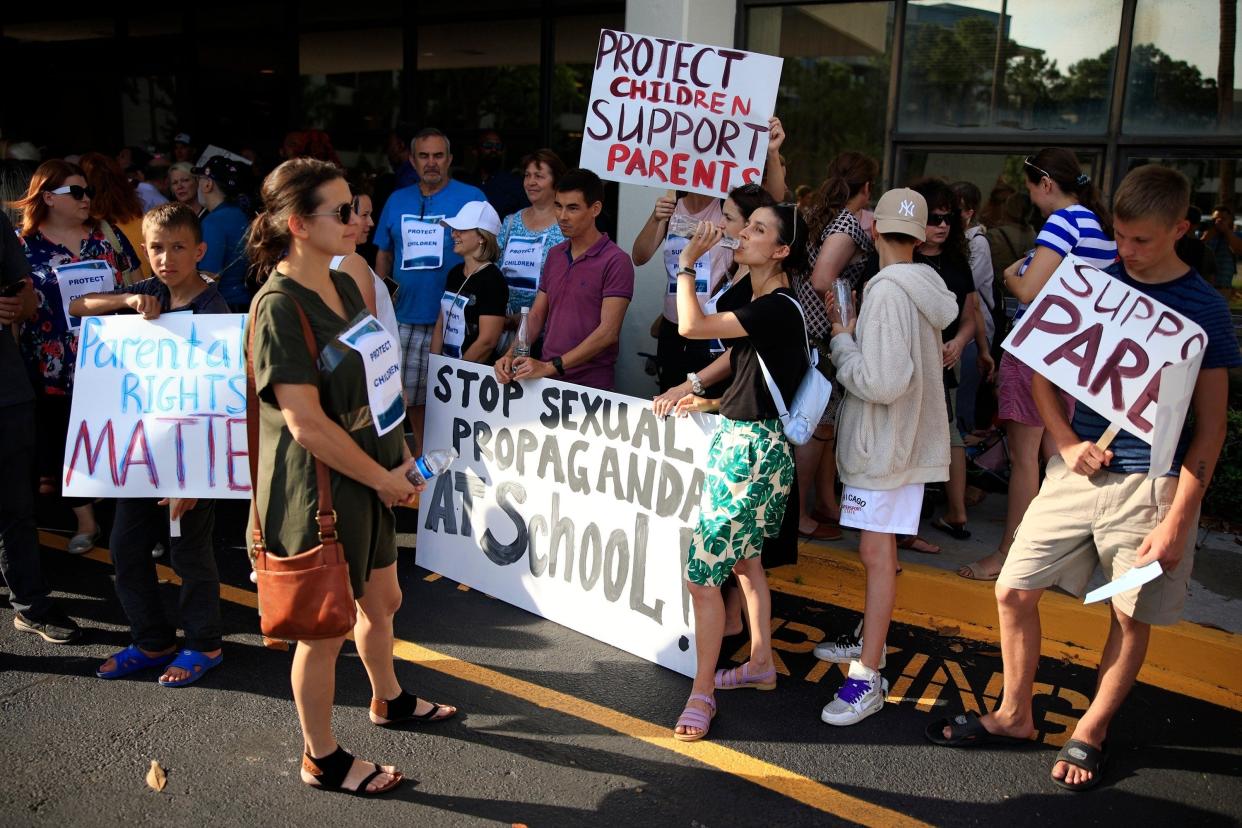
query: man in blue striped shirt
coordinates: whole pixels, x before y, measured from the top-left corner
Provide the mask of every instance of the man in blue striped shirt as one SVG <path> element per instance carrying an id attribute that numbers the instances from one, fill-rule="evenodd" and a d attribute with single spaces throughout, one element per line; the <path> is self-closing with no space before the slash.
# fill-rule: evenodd
<path id="1" fill-rule="evenodd" d="M 1045 589 L 1055 586 L 1081 596 L 1098 562 L 1109 580 L 1157 560 L 1164 576 L 1112 598 L 1110 630 L 1101 656 L 1096 696 L 1053 764 L 1052 782 L 1072 790 L 1083 790 L 1099 783 L 1105 761 L 1107 729 L 1133 684 L 1145 658 L 1151 625 L 1172 625 L 1180 618 L 1192 566 L 1200 505 L 1215 468 L 1226 434 L 1228 369 L 1242 363 L 1225 301 L 1195 270 L 1176 257 L 1175 243 L 1188 229 L 1189 182 L 1174 169 L 1151 165 L 1132 170 L 1116 191 L 1113 231 L 1121 261 L 1110 269 L 1113 277 L 1165 304 L 1200 325 L 1209 337 L 1192 397 L 1193 425 L 1184 425 L 1170 474 L 1148 481 L 1151 446 L 1123 430 L 1106 451 L 1096 445 L 1109 421 L 1079 402 L 1071 425 L 1056 388 L 1038 373 L 1032 387 L 1037 407 L 1060 454 L 1049 461 L 1046 481 L 1025 515 L 997 583 L 1005 684 L 999 709 L 983 717 L 961 716 L 927 731 L 932 741 L 959 746 L 1028 738 L 1033 734 L 1032 693 L 1040 646 L 1039 601 Z"/>

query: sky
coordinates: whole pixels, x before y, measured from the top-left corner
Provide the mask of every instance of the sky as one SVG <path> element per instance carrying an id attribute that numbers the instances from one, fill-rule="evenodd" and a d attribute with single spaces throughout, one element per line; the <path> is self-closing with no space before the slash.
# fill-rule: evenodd
<path id="1" fill-rule="evenodd" d="M 1009 0 L 1007 11 L 1011 18 L 1011 38 L 1020 44 L 1041 49 L 1064 71 L 1073 63 L 1084 58 L 1097 56 L 1118 39 L 1122 0 Z M 1216 76 L 1219 29 L 1219 0 L 1139 0 L 1135 26 L 1135 43 L 1153 43 L 1175 59 L 1187 61 L 1198 68 L 1206 76 Z M 1002 0 L 951 0 L 954 4 L 999 13 Z M 1235 84 L 1242 84 L 1242 61 L 1235 50 Z M 946 0 L 921 0 L 918 5 L 936 5 Z M 1069 25 L 1047 25 L 1047 20 L 1058 20 Z"/>

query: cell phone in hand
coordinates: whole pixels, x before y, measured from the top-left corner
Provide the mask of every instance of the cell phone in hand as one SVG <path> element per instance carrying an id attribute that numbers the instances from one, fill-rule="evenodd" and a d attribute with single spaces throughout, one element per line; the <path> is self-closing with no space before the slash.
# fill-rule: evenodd
<path id="1" fill-rule="evenodd" d="M 25 279 L 0 286 L 0 297 L 9 298 L 17 296 L 21 291 L 25 284 Z"/>

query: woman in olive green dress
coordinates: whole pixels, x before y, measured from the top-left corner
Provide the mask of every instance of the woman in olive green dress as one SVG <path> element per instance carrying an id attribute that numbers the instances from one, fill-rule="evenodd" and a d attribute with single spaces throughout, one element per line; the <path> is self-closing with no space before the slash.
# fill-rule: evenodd
<path id="1" fill-rule="evenodd" d="M 424 701 L 402 690 L 393 665 L 393 617 L 402 600 L 395 565 L 397 555 L 393 506 L 410 501 L 418 490 L 405 478 L 410 458 L 400 425 L 374 415 L 367 390 L 370 386 L 361 355 L 341 341 L 341 335 L 367 317 L 366 304 L 350 276 L 329 270 L 331 257 L 352 251 L 360 224 L 351 210 L 352 196 L 341 170 L 323 162 L 300 158 L 280 165 L 262 184 L 265 211 L 252 224 L 247 253 L 264 283 L 251 303 L 252 351 L 259 404 L 259 454 L 255 496 L 268 551 L 285 557 L 315 547 L 318 541 L 315 457 L 329 466 L 339 539 L 348 562 L 358 616 L 353 632 L 358 651 L 372 685 L 371 722 L 381 726 L 408 719 L 439 720 L 455 715 L 456 708 Z M 336 743 L 331 726 L 336 662 L 345 637 L 297 642 L 292 669 L 292 685 L 305 743 L 301 775 L 305 783 L 326 789 L 365 794 L 385 793 L 404 778 L 395 768 L 356 759 Z M 309 319 L 319 353 L 316 360 L 308 351 L 297 308 Z"/>

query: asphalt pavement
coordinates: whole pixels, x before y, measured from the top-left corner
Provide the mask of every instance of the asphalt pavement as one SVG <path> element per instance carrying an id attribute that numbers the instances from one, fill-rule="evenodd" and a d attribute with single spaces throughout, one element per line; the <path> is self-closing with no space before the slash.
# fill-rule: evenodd
<path id="1" fill-rule="evenodd" d="M 890 701 L 882 712 L 849 729 L 821 724 L 818 713 L 843 679 L 842 669 L 814 659 L 813 643 L 854 626 L 857 613 L 786 594 L 774 594 L 774 636 L 782 674 L 776 692 L 719 692 L 720 713 L 706 742 L 685 745 L 669 738 L 690 686 L 685 678 L 420 569 L 413 550 L 404 550 L 399 569 L 405 600 L 396 620 L 400 677 L 408 690 L 463 708 L 454 721 L 387 731 L 368 722 L 369 685 L 350 643 L 338 668 L 336 728 L 340 742 L 360 756 L 398 765 L 411 780 L 387 798 L 361 799 L 310 790 L 298 781 L 300 738 L 288 683 L 290 654 L 262 647 L 243 554 L 223 548 L 225 663 L 196 684 L 179 690 L 160 688 L 153 673 L 105 683 L 92 675 L 99 662 L 129 642 L 103 551 L 86 558 L 69 557 L 51 540 L 44 559 L 58 593 L 89 632 L 81 645 L 56 648 L 11 627 L 11 610 L 0 608 L 0 757 L 0 823 L 7 825 L 314 825 L 330 820 L 352 825 L 819 825 L 843 823 L 964 825 L 1139 824 L 1235 825 L 1242 821 L 1242 713 L 1146 685 L 1138 686 L 1113 725 L 1106 786 L 1081 795 L 1062 791 L 1047 778 L 1054 756 L 1090 697 L 1095 671 L 1045 659 L 1038 674 L 1040 743 L 1016 749 L 950 750 L 929 745 L 922 731 L 936 717 L 995 704 L 1001 666 L 995 646 L 959 638 L 952 627 L 934 630 L 897 624 L 889 638 Z M 167 787 L 156 793 L 143 780 L 153 759 L 167 772 Z M 745 660 L 745 640 L 727 640 L 722 661 Z"/>

